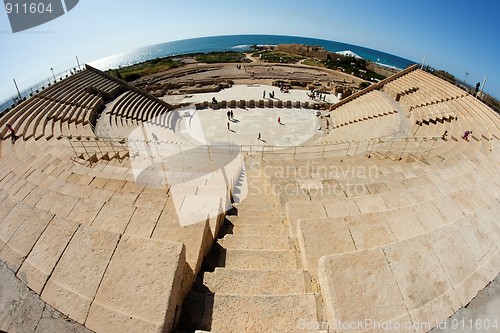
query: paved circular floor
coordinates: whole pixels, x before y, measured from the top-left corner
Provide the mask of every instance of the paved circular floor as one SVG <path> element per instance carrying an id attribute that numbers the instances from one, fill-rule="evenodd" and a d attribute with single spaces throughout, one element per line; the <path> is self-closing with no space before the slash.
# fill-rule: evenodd
<path id="1" fill-rule="evenodd" d="M 237 108 L 231 109 L 226 108 L 217 110 L 210 109 L 185 111 L 183 119 L 180 126 L 182 135 L 193 139 L 200 144 L 206 144 L 229 143 L 244 146 L 252 145 L 259 146 L 267 145 L 280 146 L 295 146 L 306 142 L 319 132 L 320 123 L 315 110 L 287 108 L 251 108 L 245 109 Z M 228 119 L 227 114 L 229 110 L 233 111 L 235 119 Z M 277 123 L 279 118 L 282 123 Z"/>

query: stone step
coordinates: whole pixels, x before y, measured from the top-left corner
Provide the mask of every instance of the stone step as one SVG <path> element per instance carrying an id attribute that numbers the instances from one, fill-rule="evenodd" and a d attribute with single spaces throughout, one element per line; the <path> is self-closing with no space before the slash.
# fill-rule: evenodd
<path id="1" fill-rule="evenodd" d="M 288 227 L 284 225 L 262 224 L 245 224 L 241 225 L 225 224 L 222 229 L 222 232 L 238 235 L 268 236 L 284 236 L 288 235 Z"/>
<path id="2" fill-rule="evenodd" d="M 293 269 L 295 270 L 246 270 L 236 269 L 216 268 L 211 286 L 212 286 L 212 291 L 218 295 L 222 294 L 239 295 L 281 295 L 304 294 L 306 289 L 305 278 L 303 270 Z"/>
<path id="3" fill-rule="evenodd" d="M 244 250 L 226 249 L 225 267 L 233 269 L 261 269 L 265 268 L 270 269 L 270 268 L 283 269 L 296 269 L 297 267 L 296 257 L 293 251 L 271 251 L 249 250 Z"/>
<path id="4" fill-rule="evenodd" d="M 252 250 L 290 250 L 290 241 L 288 237 L 272 236 L 256 236 L 240 235 L 228 234 L 222 239 L 217 241 L 223 248 L 229 249 Z"/>
<path id="5" fill-rule="evenodd" d="M 235 206 L 238 216 L 251 216 L 258 217 L 262 216 L 271 217 L 280 217 L 280 210 L 278 206 L 274 205 L 274 203 L 267 202 L 267 201 L 261 204 L 259 203 L 250 203 L 245 202 L 239 205 Z"/>
<path id="6" fill-rule="evenodd" d="M 254 296 L 220 295 L 216 294 L 214 300 L 211 331 L 220 333 L 227 332 L 304 332 L 305 327 L 301 327 L 300 323 L 318 322 L 315 298 L 313 294 L 299 295 L 273 296 Z"/>
<path id="7" fill-rule="evenodd" d="M 269 216 L 265 217 L 266 216 L 235 216 L 229 215 L 225 217 L 229 222 L 235 226 L 254 225 L 259 225 L 263 226 L 264 225 L 283 226 L 283 223 L 280 217 L 274 216 L 273 217 Z"/>

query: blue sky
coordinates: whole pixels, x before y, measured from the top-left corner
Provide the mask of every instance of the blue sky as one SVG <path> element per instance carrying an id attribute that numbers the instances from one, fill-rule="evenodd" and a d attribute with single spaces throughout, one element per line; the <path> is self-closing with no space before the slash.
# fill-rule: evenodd
<path id="1" fill-rule="evenodd" d="M 355 44 L 394 54 L 419 62 L 426 54 L 427 64 L 447 70 L 462 81 L 468 72 L 467 82 L 482 82 L 486 74 L 488 79 L 485 90 L 500 99 L 500 71 L 497 63 L 500 56 L 500 0 L 478 0 L 469 2 L 452 0 L 359 0 L 355 1 L 319 0 L 297 1 L 292 0 L 212 1 L 201 0 L 181 1 L 149 0 L 80 0 L 79 4 L 71 11 L 55 20 L 27 31 L 12 34 L 5 9 L 0 8 L 0 44 L 2 48 L 0 55 L 0 100 L 14 94 L 15 90 L 12 79 L 16 79 L 21 89 L 27 89 L 31 84 L 51 76 L 50 67 L 57 73 L 76 65 L 75 55 L 79 57 L 81 63 L 90 62 L 114 54 L 153 44 L 195 37 L 238 34 L 276 34 L 318 38 Z"/>

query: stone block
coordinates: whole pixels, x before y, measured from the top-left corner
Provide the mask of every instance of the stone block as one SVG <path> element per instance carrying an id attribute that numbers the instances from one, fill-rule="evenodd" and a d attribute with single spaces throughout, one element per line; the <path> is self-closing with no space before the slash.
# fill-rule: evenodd
<path id="1" fill-rule="evenodd" d="M 0 253 L 0 258 L 13 272 L 17 272 L 39 238 L 51 220 L 55 216 L 47 212 L 41 211 L 23 220 L 18 226 L 18 227 L 8 240 Z"/>
<path id="2" fill-rule="evenodd" d="M 119 239 L 119 235 L 81 225 L 73 237 L 56 266 L 42 293 L 42 299 L 60 311 L 79 323 L 84 324 L 88 314 L 90 307 L 111 257 L 115 249 Z"/>
<path id="3" fill-rule="evenodd" d="M 329 322 L 355 323 L 359 320 L 364 324 L 366 319 L 376 321 L 380 323 L 393 321 L 412 322 L 409 317 L 396 280 L 381 247 L 368 250 L 322 257 L 319 262 L 318 273 L 324 303 Z M 359 330 L 353 330 L 358 332 L 365 331 L 361 326 Z M 366 327 L 368 332 L 373 328 Z"/>
<path id="4" fill-rule="evenodd" d="M 179 298 L 185 262 L 185 249 L 181 243 L 153 240 L 147 240 L 130 236 L 124 236 L 120 241 L 106 271 L 93 302 L 85 325 L 92 330 L 99 332 L 162 332 L 171 331 L 173 325 L 176 309 L 180 302 Z"/>
<path id="5" fill-rule="evenodd" d="M 36 243 L 29 255 L 23 263 L 17 275 L 22 280 L 37 294 L 41 294 L 43 288 L 67 245 L 78 227 L 78 224 L 56 216 L 47 227 Z"/>
<path id="6" fill-rule="evenodd" d="M 390 228 L 384 218 L 382 214 L 378 213 L 368 214 L 356 216 L 349 216 L 344 218 L 349 229 L 357 249 L 366 249 L 394 242 L 396 240 Z"/>
<path id="7" fill-rule="evenodd" d="M 305 269 L 309 271 L 317 271 L 318 261 L 322 256 L 354 251 L 356 248 L 346 223 L 341 217 L 334 219 L 304 220 L 299 220 L 298 225 L 298 237 L 301 255 Z"/>
<path id="8" fill-rule="evenodd" d="M 424 235 L 384 246 L 383 249 L 398 285 L 406 306 L 414 321 L 434 323 L 445 319 L 459 309 L 461 305 L 460 301 L 451 284 L 448 275 L 444 270 L 440 261 L 433 250 L 428 236 Z"/>

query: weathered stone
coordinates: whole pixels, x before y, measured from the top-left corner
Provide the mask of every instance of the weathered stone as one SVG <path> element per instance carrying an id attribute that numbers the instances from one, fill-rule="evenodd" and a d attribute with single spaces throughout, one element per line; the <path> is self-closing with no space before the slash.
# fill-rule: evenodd
<path id="1" fill-rule="evenodd" d="M 214 302 L 212 332 L 219 332 L 304 332 L 304 329 L 298 325 L 300 320 L 307 322 L 317 322 L 316 304 L 314 295 L 259 296 L 216 295 Z M 234 309 L 245 309 L 238 316 L 234 316 Z"/>
<path id="2" fill-rule="evenodd" d="M 56 266 L 42 293 L 42 299 L 58 310 L 81 324 L 85 323 L 87 315 L 104 273 L 118 241 L 119 236 L 105 231 L 95 229 L 81 225 L 73 237 Z"/>
<path id="3" fill-rule="evenodd" d="M 214 276 L 213 290 L 215 293 L 237 295 L 272 295 L 301 294 L 306 290 L 304 272 L 301 270 L 244 270 L 222 268 L 216 268 Z M 252 281 L 251 285 L 247 281 Z"/>
<path id="4" fill-rule="evenodd" d="M 303 220 L 300 220 L 298 224 L 298 236 L 304 268 L 310 271 L 317 271 L 318 260 L 323 256 L 353 251 L 356 249 L 348 227 L 346 223 L 341 217 L 337 219 Z"/>
<path id="5" fill-rule="evenodd" d="M 185 250 L 183 245 L 179 243 L 143 239 L 129 236 L 124 236 L 120 241 L 106 271 L 89 312 L 86 324 L 90 329 L 100 332 L 158 332 L 171 331 L 177 307 L 180 301 L 179 297 L 185 261 Z"/>
<path id="6" fill-rule="evenodd" d="M 369 214 L 354 216 L 350 216 L 344 218 L 350 231 L 352 238 L 357 249 L 366 249 L 394 242 L 396 240 L 390 228 L 386 222 L 382 214 L 378 213 L 373 214 Z"/>
<path id="7" fill-rule="evenodd" d="M 38 294 L 40 294 L 46 282 L 67 245 L 79 225 L 62 218 L 57 217 L 52 220 L 38 240 L 33 249 L 22 265 L 17 275 L 22 280 L 34 291 Z"/>
<path id="8" fill-rule="evenodd" d="M 394 277 L 388 262 L 381 248 L 322 257 L 319 262 L 318 273 L 323 299 L 325 304 L 329 322 L 354 323 L 361 321 L 363 326 L 368 319 L 381 323 L 394 321 L 399 322 L 411 322 L 398 286 L 398 282 Z M 357 331 L 364 331 L 365 327 L 361 326 Z M 372 331 L 372 327 L 366 327 L 367 331 Z"/>
<path id="9" fill-rule="evenodd" d="M 17 272 L 39 238 L 47 226 L 54 216 L 52 214 L 45 212 L 38 212 L 38 214 L 24 220 L 12 235 L 0 253 L 1 260 L 8 265 L 11 270 Z"/>

